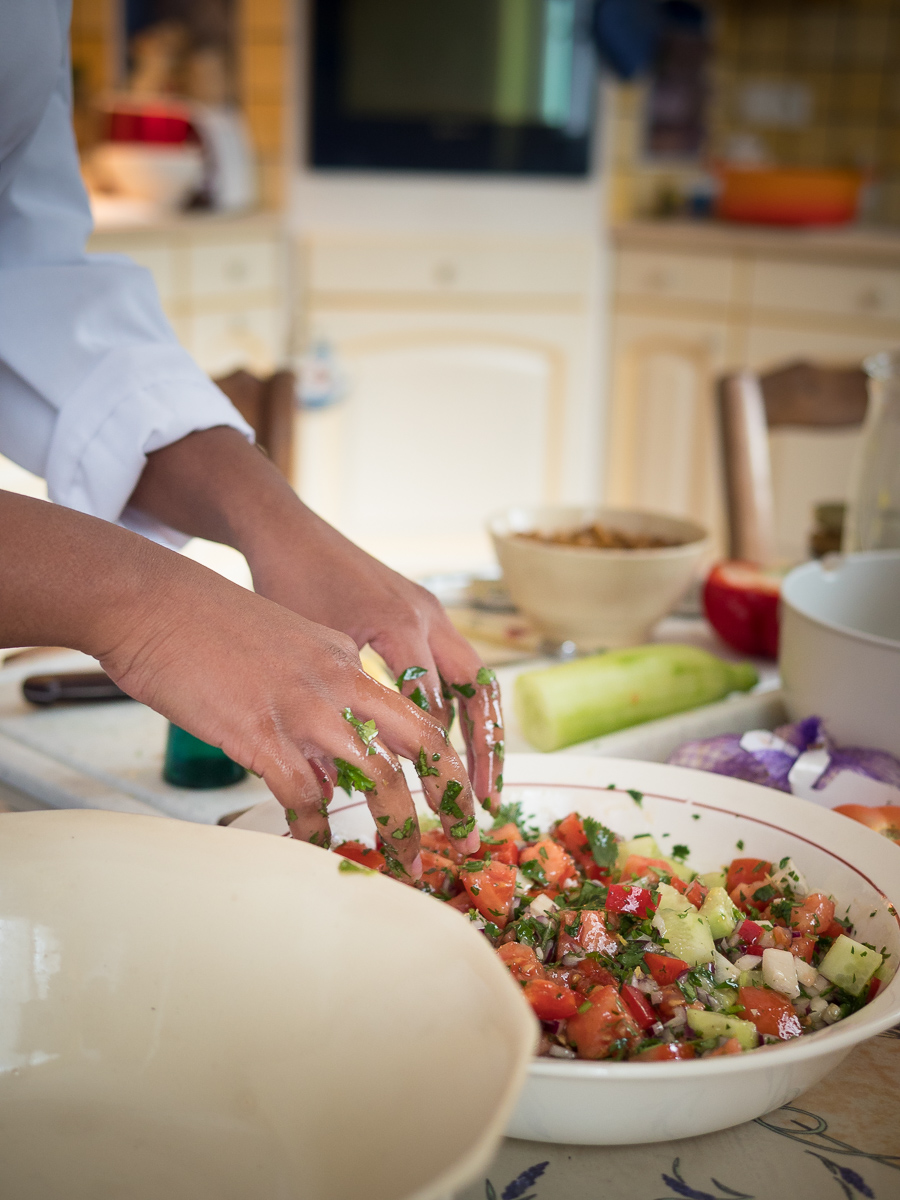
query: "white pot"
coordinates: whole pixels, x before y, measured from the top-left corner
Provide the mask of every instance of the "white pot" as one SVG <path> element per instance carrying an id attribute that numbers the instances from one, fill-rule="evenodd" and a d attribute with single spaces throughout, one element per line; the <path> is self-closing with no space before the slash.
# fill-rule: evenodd
<path id="1" fill-rule="evenodd" d="M 874 551 L 826 558 L 797 568 L 786 577 L 781 591 L 780 666 L 786 707 L 792 721 L 813 715 L 821 717 L 838 745 L 856 745 L 884 750 L 900 757 L 900 551 Z"/>

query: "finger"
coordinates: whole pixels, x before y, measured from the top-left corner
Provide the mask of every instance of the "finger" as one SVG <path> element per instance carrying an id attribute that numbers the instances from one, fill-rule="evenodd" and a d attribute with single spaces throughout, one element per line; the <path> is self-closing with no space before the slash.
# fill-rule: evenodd
<path id="1" fill-rule="evenodd" d="M 438 721 L 448 731 L 453 718 L 453 703 L 445 696 L 442 682 L 426 640 L 422 637 L 399 640 L 392 636 L 381 636 L 371 645 L 382 657 L 395 678 L 398 688 L 402 694 Z"/>
<path id="2" fill-rule="evenodd" d="M 398 760 L 377 736 L 367 736 L 363 747 L 346 742 L 334 757 L 338 785 L 351 795 L 354 790 L 362 793 L 374 819 L 389 872 L 401 880 L 411 882 L 421 877 L 422 865 L 419 855 L 419 830 L 414 804 Z"/>
<path id="3" fill-rule="evenodd" d="M 481 842 L 476 825 L 473 793 L 462 763 L 439 724 L 408 701 L 373 681 L 368 681 L 357 697 L 357 709 L 373 715 L 369 718 L 377 725 L 380 741 L 392 751 L 412 761 L 421 780 L 425 797 L 432 810 L 439 815 L 445 833 L 460 853 L 467 854 L 477 850 Z"/>
<path id="4" fill-rule="evenodd" d="M 432 642 L 438 667 L 458 701 L 460 722 L 466 744 L 469 774 L 476 797 L 483 807 L 494 813 L 498 810 L 503 783 L 504 732 L 499 684 L 493 671 L 485 667 L 473 649 L 448 622 L 449 630 L 441 630 Z"/>
<path id="5" fill-rule="evenodd" d="M 325 788 L 321 776 L 312 764 L 299 755 L 288 764 L 280 761 L 269 763 L 263 768 L 261 776 L 275 797 L 285 809 L 286 820 L 292 837 L 329 849 L 331 844 L 331 834 L 327 814 L 327 805 L 331 797 L 330 780 L 325 776 Z"/>

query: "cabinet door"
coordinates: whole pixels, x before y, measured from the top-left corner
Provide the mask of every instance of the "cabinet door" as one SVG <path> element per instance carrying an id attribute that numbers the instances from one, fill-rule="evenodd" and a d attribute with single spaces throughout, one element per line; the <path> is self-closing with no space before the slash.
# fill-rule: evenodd
<path id="1" fill-rule="evenodd" d="M 619 314 L 614 323 L 610 425 L 608 445 L 607 502 L 613 505 L 663 512 L 694 518 L 710 530 L 717 554 L 724 546 L 723 504 L 718 432 L 714 403 L 715 377 L 725 369 L 726 326 L 714 323 Z"/>
<path id="2" fill-rule="evenodd" d="M 348 397 L 332 409 L 303 414 L 299 482 L 302 498 L 350 537 L 400 569 L 413 573 L 490 564 L 493 556 L 483 527 L 488 514 L 512 503 L 535 503 L 556 497 L 560 486 L 560 449 L 565 403 L 565 376 L 561 353 L 537 337 L 507 335 L 487 318 L 467 323 L 444 316 L 431 326 L 416 322 L 415 316 L 324 313 L 314 317 L 316 333 L 330 337 L 348 374 Z"/>

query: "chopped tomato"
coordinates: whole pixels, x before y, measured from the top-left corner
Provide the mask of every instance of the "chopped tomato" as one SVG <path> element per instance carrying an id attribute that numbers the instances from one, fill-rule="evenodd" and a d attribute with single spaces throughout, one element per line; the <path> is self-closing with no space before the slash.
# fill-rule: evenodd
<path id="1" fill-rule="evenodd" d="M 847 930 L 844 924 L 836 919 L 833 919 L 827 928 L 821 936 L 827 937 L 831 939 L 835 939 L 842 934 L 846 934 Z"/>
<path id="2" fill-rule="evenodd" d="M 793 939 L 790 931 L 782 927 L 774 926 L 771 932 L 774 940 L 774 948 L 779 949 L 790 949 L 792 946 Z"/>
<path id="3" fill-rule="evenodd" d="M 582 948 L 589 953 L 614 954 L 619 948 L 617 940 L 608 930 L 601 912 L 594 910 L 582 910 L 578 939 Z"/>
<path id="4" fill-rule="evenodd" d="M 555 839 L 562 844 L 566 850 L 584 870 L 596 865 L 590 847 L 579 813 L 572 812 L 559 822 L 554 832 Z"/>
<path id="5" fill-rule="evenodd" d="M 681 894 L 685 894 L 688 889 L 688 884 L 687 884 L 677 876 L 672 875 L 671 885 L 675 890 Z"/>
<path id="6" fill-rule="evenodd" d="M 607 911 L 633 914 L 643 919 L 655 911 L 650 890 L 641 887 L 618 884 L 611 884 L 608 890 L 605 907 Z"/>
<path id="7" fill-rule="evenodd" d="M 664 1020 L 671 1020 L 679 1009 L 687 1007 L 687 1000 L 680 988 L 674 983 L 662 986 L 660 995 L 656 1003 L 660 1016 Z"/>
<path id="8" fill-rule="evenodd" d="M 531 979 L 525 984 L 524 991 L 525 997 L 531 1005 L 537 1017 L 541 1020 L 550 1021 L 567 1019 L 576 1015 L 580 1002 L 580 997 L 567 987 L 550 979 Z"/>
<path id="9" fill-rule="evenodd" d="M 636 1023 L 643 1030 L 648 1030 L 655 1024 L 658 1018 L 647 998 L 639 989 L 631 985 L 624 985 L 621 992 L 622 998 Z"/>
<path id="10" fill-rule="evenodd" d="M 802 959 L 808 963 L 811 963 L 816 943 L 816 938 L 801 935 L 793 937 L 790 947 L 791 952 L 794 956 Z"/>
<path id="11" fill-rule="evenodd" d="M 463 890 L 446 902 L 448 906 L 462 912 L 467 913 L 473 907 L 473 903 L 467 891 Z"/>
<path id="12" fill-rule="evenodd" d="M 482 916 L 502 929 L 508 921 L 513 901 L 516 881 L 516 868 L 508 864 L 491 860 L 485 862 L 469 859 L 460 868 L 460 881 L 471 899 L 471 903 Z M 470 869 L 477 861 L 477 869 Z"/>
<path id="13" fill-rule="evenodd" d="M 423 868 L 422 881 L 436 893 L 449 896 L 456 891 L 458 875 L 458 868 L 450 859 L 444 856 L 423 848 L 421 854 Z"/>
<path id="14" fill-rule="evenodd" d="M 696 880 L 690 883 L 685 893 L 686 898 L 699 910 L 708 893 L 709 889 Z"/>
<path id="15" fill-rule="evenodd" d="M 649 1062 L 689 1059 L 696 1057 L 695 1050 L 691 1044 L 680 1042 L 665 1042 L 632 1055 L 629 1061 L 651 1061 Z"/>
<path id="16" fill-rule="evenodd" d="M 767 880 L 739 883 L 729 894 L 732 901 L 741 911 L 747 913 L 752 909 L 758 914 L 765 910 L 770 901 L 756 900 L 756 893 L 767 886 Z"/>
<path id="17" fill-rule="evenodd" d="M 607 1057 L 616 1042 L 619 1047 L 630 1049 L 636 1045 L 640 1037 L 640 1032 L 613 984 L 593 989 L 588 997 L 589 1007 L 581 1006 L 584 1011 L 579 1011 L 567 1021 L 567 1037 L 574 1045 L 580 1058 L 596 1060 Z"/>
<path id="18" fill-rule="evenodd" d="M 532 947 L 515 942 L 510 942 L 502 945 L 497 949 L 497 953 L 515 979 L 520 982 L 524 982 L 530 979 L 540 979 L 545 977 L 545 969 L 536 956 Z"/>
<path id="19" fill-rule="evenodd" d="M 615 979 L 611 972 L 596 959 L 591 957 L 580 960 L 575 971 L 580 978 L 576 985 L 577 989 L 587 994 L 593 986 L 603 986 L 615 983 Z"/>
<path id="20" fill-rule="evenodd" d="M 437 829 L 421 833 L 420 838 L 420 847 L 441 855 L 448 858 L 456 864 L 462 862 L 466 855 L 457 850 L 448 837 L 441 830 Z"/>
<path id="21" fill-rule="evenodd" d="M 581 914 L 573 910 L 562 909 L 559 913 L 559 929 L 556 952 L 557 959 L 561 960 L 566 954 L 575 953 L 580 954 L 582 948 L 578 938 L 581 922 Z"/>
<path id="22" fill-rule="evenodd" d="M 875 831 L 895 841 L 900 843 L 900 806 L 892 804 L 878 807 L 852 804 L 838 806 L 833 810 L 864 824 Z"/>
<path id="23" fill-rule="evenodd" d="M 489 854 L 492 860 L 507 863 L 514 866 L 518 864 L 519 854 L 517 843 L 522 838 L 518 828 L 514 823 L 510 822 L 505 825 L 482 835 L 480 848 L 472 857 L 482 859 Z"/>
<path id="24" fill-rule="evenodd" d="M 739 987 L 739 1002 L 743 1007 L 742 1019 L 748 1020 L 754 1024 L 759 1034 L 765 1034 L 787 1040 L 802 1033 L 802 1028 L 790 1002 L 784 997 L 769 989 L 749 986 Z"/>
<path id="25" fill-rule="evenodd" d="M 652 977 L 658 985 L 663 986 L 674 983 L 680 976 L 690 969 L 689 964 L 674 957 L 651 952 L 644 955 L 644 962 Z"/>
<path id="26" fill-rule="evenodd" d="M 671 876 L 672 872 L 669 864 L 659 859 L 650 858 L 637 855 L 630 855 L 623 865 L 622 872 L 622 879 L 647 877 L 653 882 L 658 882 L 662 876 Z"/>
<path id="27" fill-rule="evenodd" d="M 802 934 L 817 938 L 825 934 L 833 920 L 835 910 L 833 901 L 823 894 L 813 892 L 808 895 L 801 905 L 792 908 L 790 922 L 792 929 Z"/>
<path id="28" fill-rule="evenodd" d="M 877 978 L 873 978 L 869 983 L 866 995 L 865 1003 L 868 1003 L 875 998 L 881 986 L 881 980 Z"/>
<path id="29" fill-rule="evenodd" d="M 726 889 L 730 894 L 739 884 L 762 883 L 772 872 L 772 863 L 756 858 L 735 858 L 730 864 L 727 872 Z"/>
<path id="30" fill-rule="evenodd" d="M 360 842 L 350 840 L 334 848 L 337 853 L 365 867 L 380 870 L 386 865 L 384 855 Z"/>
<path id="31" fill-rule="evenodd" d="M 764 927 L 749 919 L 744 919 L 736 928 L 735 932 L 747 946 L 753 946 L 757 945 L 764 932 Z"/>
<path id="32" fill-rule="evenodd" d="M 524 849 L 519 856 L 520 865 L 533 861 L 541 868 L 548 883 L 558 885 L 575 876 L 576 872 L 575 863 L 569 854 L 558 844 L 546 836 Z"/>
<path id="33" fill-rule="evenodd" d="M 734 1054 L 739 1054 L 743 1052 L 741 1045 L 737 1038 L 731 1037 L 726 1040 L 721 1046 L 707 1052 L 702 1057 L 724 1056 Z"/>

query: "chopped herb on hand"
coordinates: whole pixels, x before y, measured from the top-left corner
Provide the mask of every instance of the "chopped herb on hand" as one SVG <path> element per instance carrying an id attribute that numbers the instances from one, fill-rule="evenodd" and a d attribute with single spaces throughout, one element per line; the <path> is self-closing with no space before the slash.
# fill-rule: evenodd
<path id="1" fill-rule="evenodd" d="M 421 687 L 416 686 L 410 694 L 408 698 L 421 709 L 426 712 L 430 712 L 430 705 Z"/>
<path id="2" fill-rule="evenodd" d="M 476 681 L 479 686 L 488 686 L 496 680 L 496 676 L 493 670 L 482 666 L 477 672 Z"/>
<path id="3" fill-rule="evenodd" d="M 374 720 L 363 722 L 359 721 L 353 714 L 350 708 L 346 707 L 343 711 L 343 717 L 356 731 L 361 740 L 366 747 L 368 755 L 372 755 L 377 752 L 371 743 L 378 737 L 378 731 Z"/>
<path id="4" fill-rule="evenodd" d="M 286 808 L 285 813 L 286 819 L 289 824 L 292 824 L 296 822 L 298 818 L 296 811 L 292 808 Z"/>
<path id="5" fill-rule="evenodd" d="M 445 815 L 459 819 L 462 819 L 464 815 L 456 801 L 462 790 L 462 786 L 458 781 L 450 780 L 446 784 L 439 808 L 440 812 Z"/>
<path id="6" fill-rule="evenodd" d="M 418 679 L 427 674 L 427 669 L 420 666 L 412 666 L 405 669 L 397 678 L 396 683 L 398 688 L 402 690 L 404 684 Z"/>
<path id="7" fill-rule="evenodd" d="M 475 829 L 476 821 L 474 814 L 463 823 L 458 824 L 451 827 L 450 832 L 451 837 L 458 839 L 464 839 Z"/>
<path id="8" fill-rule="evenodd" d="M 337 772 L 337 786 L 343 789 L 350 796 L 353 789 L 362 792 L 376 792 L 376 783 L 357 767 L 343 759 L 335 757 L 334 761 Z"/>
<path id="9" fill-rule="evenodd" d="M 429 763 L 426 751 L 423 746 L 419 752 L 414 764 L 417 775 L 421 778 L 428 776 L 439 776 L 439 769 Z"/>
<path id="10" fill-rule="evenodd" d="M 391 836 L 397 840 L 404 840 L 411 837 L 416 828 L 416 821 L 414 817 L 409 816 L 400 828 L 393 831 Z"/>
<path id="11" fill-rule="evenodd" d="M 452 688 L 461 695 L 468 699 L 473 698 L 475 694 L 475 689 L 473 685 L 469 683 L 461 683 L 463 684 L 453 683 Z"/>

